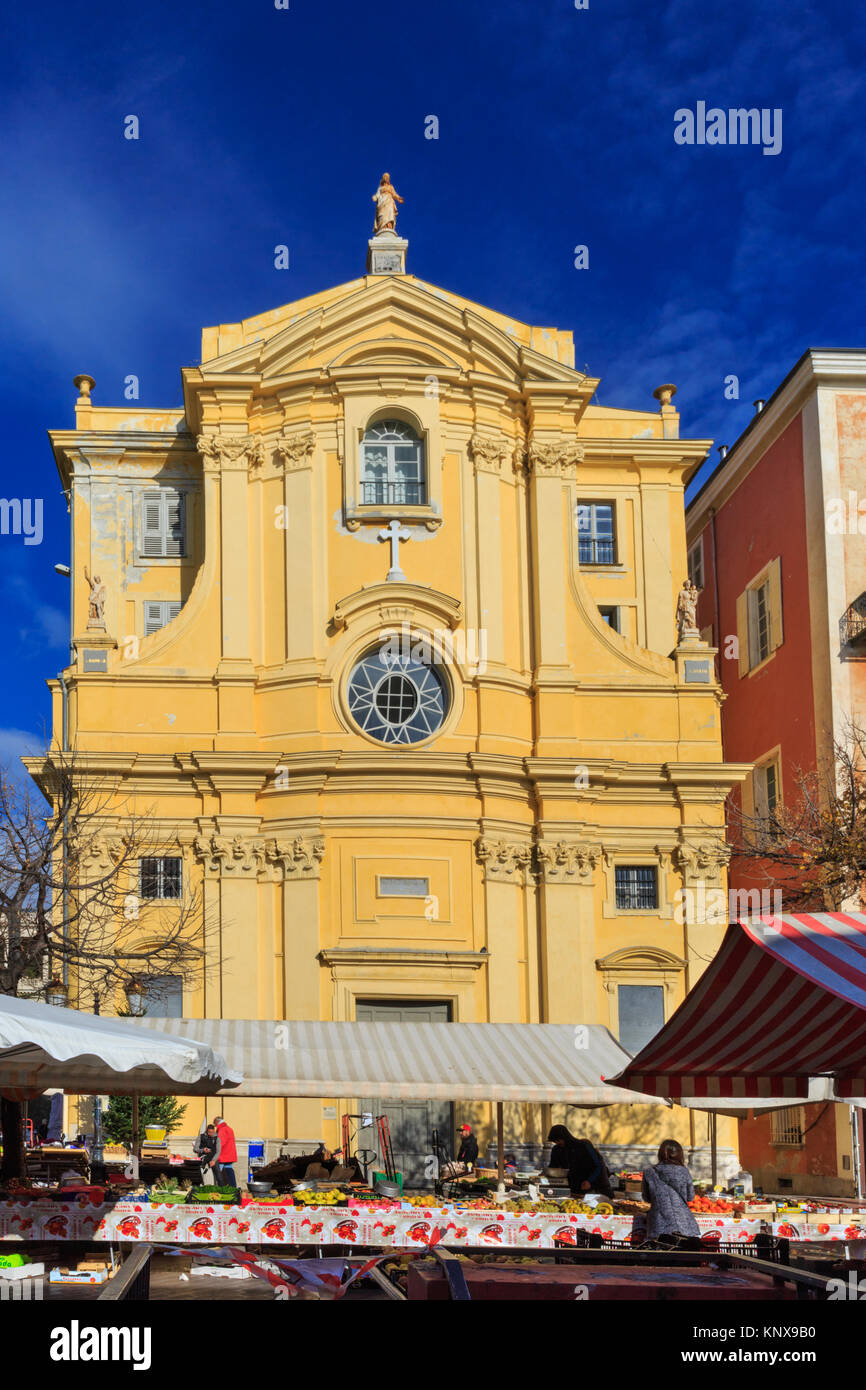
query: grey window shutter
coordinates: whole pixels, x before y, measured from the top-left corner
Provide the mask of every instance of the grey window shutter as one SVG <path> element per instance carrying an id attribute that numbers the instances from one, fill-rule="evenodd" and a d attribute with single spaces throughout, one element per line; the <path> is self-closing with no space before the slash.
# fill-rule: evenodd
<path id="1" fill-rule="evenodd" d="M 144 636 L 150 635 L 163 627 L 165 622 L 163 610 L 163 603 L 158 601 L 144 601 Z"/>
<path id="2" fill-rule="evenodd" d="M 181 602 L 177 601 L 172 601 L 165 604 L 165 623 L 169 623 L 178 616 L 182 606 Z"/>
<path id="3" fill-rule="evenodd" d="M 142 552 L 144 556 L 160 556 L 164 554 L 163 499 L 159 491 L 144 492 L 142 503 Z"/>
<path id="4" fill-rule="evenodd" d="M 165 538 L 165 555 L 179 557 L 185 555 L 185 499 L 183 495 L 166 489 L 165 496 L 165 513 L 166 517 Z"/>

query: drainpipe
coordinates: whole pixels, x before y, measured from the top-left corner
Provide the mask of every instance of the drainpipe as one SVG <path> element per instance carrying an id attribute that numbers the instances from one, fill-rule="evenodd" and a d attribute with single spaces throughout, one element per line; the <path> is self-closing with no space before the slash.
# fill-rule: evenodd
<path id="1" fill-rule="evenodd" d="M 850 1113 L 852 1132 L 852 1139 L 853 1163 L 857 1198 L 862 1199 L 863 1193 L 862 1153 L 861 1152 L 858 1107 L 851 1104 Z"/>
<path id="2" fill-rule="evenodd" d="M 68 902 L 67 824 L 66 812 L 64 812 L 62 831 L 62 936 L 65 944 L 68 934 L 69 913 Z M 64 754 L 68 751 L 68 690 L 63 672 L 58 675 L 62 692 L 62 723 L 61 736 L 62 750 Z M 62 975 L 64 988 L 68 990 L 68 958 L 64 949 L 62 964 Z"/>
<path id="3" fill-rule="evenodd" d="M 719 676 L 721 684 L 722 638 L 720 623 L 719 588 L 718 581 L 717 558 L 716 515 L 715 508 L 710 508 L 709 514 L 712 543 L 712 552 L 715 630 L 717 643 L 719 647 Z"/>

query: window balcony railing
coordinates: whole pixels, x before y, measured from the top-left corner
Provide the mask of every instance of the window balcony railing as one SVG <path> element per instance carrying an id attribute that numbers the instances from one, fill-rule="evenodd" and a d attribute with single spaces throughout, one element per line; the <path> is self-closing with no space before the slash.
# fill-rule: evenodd
<path id="1" fill-rule="evenodd" d="M 420 506 L 426 504 L 426 488 L 423 482 L 362 481 L 361 480 L 361 504 L 367 506 Z"/>
<path id="2" fill-rule="evenodd" d="M 580 565 L 612 565 L 616 563 L 615 544 L 613 540 L 581 538 L 578 545 Z"/>
<path id="3" fill-rule="evenodd" d="M 866 645 L 866 593 L 863 593 L 850 605 L 840 620 L 840 645 L 847 646 L 857 647 Z"/>

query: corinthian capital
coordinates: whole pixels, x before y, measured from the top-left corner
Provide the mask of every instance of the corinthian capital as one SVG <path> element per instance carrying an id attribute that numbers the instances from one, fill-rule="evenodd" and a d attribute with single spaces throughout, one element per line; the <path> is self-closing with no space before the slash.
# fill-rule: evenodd
<path id="1" fill-rule="evenodd" d="M 311 466 L 312 454 L 316 444 L 316 436 L 314 432 L 309 430 L 287 434 L 276 443 L 276 453 L 286 471 L 295 471 Z"/>
<path id="2" fill-rule="evenodd" d="M 677 867 L 685 880 L 718 880 L 731 857 L 732 848 L 720 839 L 709 839 L 693 843 L 682 843 L 675 848 L 674 855 Z"/>
<path id="3" fill-rule="evenodd" d="M 323 839 L 298 837 L 291 841 L 269 839 L 265 845 L 265 855 L 270 864 L 281 869 L 285 879 L 318 878 L 320 874 L 320 865 L 325 853 L 325 843 Z"/>
<path id="4" fill-rule="evenodd" d="M 539 862 L 545 883 L 578 882 L 590 882 L 594 871 L 601 857 L 601 849 L 599 845 L 560 840 L 554 843 L 540 843 L 537 847 Z"/>
<path id="5" fill-rule="evenodd" d="M 532 852 L 531 845 L 525 842 L 511 842 L 481 838 L 476 842 L 476 855 L 484 870 L 485 878 L 490 880 L 523 883 L 532 860 Z"/>
<path id="6" fill-rule="evenodd" d="M 542 443 L 532 439 L 530 443 L 528 453 L 528 466 L 530 472 L 540 476 L 575 477 L 577 466 L 584 458 L 584 446 L 573 441 L 563 441 L 555 443 Z"/>
<path id="7" fill-rule="evenodd" d="M 474 434 L 470 440 L 469 449 L 476 471 L 482 471 L 501 475 L 513 450 L 513 445 L 502 438 L 491 435 Z"/>
<path id="8" fill-rule="evenodd" d="M 260 466 L 264 460 L 264 448 L 261 436 L 245 435 L 200 435 L 197 440 L 197 448 L 202 457 L 205 470 L 209 472 L 215 472 L 223 470 L 245 470 Z"/>
<path id="9" fill-rule="evenodd" d="M 255 877 L 262 868 L 264 860 L 264 848 L 258 840 L 238 835 L 232 837 L 213 834 L 197 836 L 193 843 L 193 849 L 197 859 L 202 863 L 206 872 L 212 875 L 227 875 Z"/>

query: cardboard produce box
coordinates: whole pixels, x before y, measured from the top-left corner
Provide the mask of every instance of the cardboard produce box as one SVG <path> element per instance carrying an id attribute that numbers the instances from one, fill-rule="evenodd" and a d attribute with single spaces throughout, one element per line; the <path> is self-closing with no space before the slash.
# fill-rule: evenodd
<path id="1" fill-rule="evenodd" d="M 78 1270 L 65 1272 L 58 1268 L 51 1270 L 48 1282 L 58 1284 L 100 1284 L 107 1281 L 109 1275 L 107 1270 L 78 1272 Z"/>

